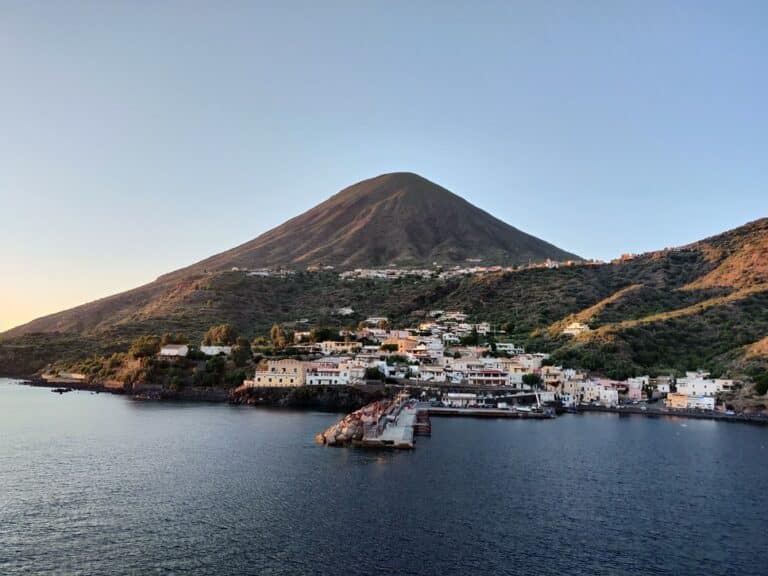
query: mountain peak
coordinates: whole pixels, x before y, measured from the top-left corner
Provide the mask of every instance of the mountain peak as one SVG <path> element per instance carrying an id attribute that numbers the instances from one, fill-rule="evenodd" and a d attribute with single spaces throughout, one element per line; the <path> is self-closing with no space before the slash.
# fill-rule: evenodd
<path id="1" fill-rule="evenodd" d="M 405 195 L 412 197 L 421 196 L 456 196 L 448 190 L 420 175 L 412 172 L 392 172 L 382 174 L 356 183 L 342 190 L 334 196 L 342 197 L 346 196 L 357 197 L 374 196 L 379 198 L 388 196 Z"/>
<path id="2" fill-rule="evenodd" d="M 445 265 L 459 264 L 477 258 L 487 265 L 505 265 L 542 261 L 547 259 L 560 260 L 574 259 L 578 257 L 508 225 L 426 178 L 411 172 L 394 172 L 380 175 L 349 186 L 308 211 L 240 246 L 205 260 L 192 267 L 196 271 L 226 269 L 234 266 L 251 268 L 280 266 L 301 267 L 317 264 L 348 268 L 394 265 L 413 266 L 430 266 L 435 262 Z"/>

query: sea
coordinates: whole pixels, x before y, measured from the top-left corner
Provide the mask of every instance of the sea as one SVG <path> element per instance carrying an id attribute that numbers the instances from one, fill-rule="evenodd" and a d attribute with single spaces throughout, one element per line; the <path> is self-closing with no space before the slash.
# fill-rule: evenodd
<path id="1" fill-rule="evenodd" d="M 79 391 L 62 394 L 0 379 L 0 575 L 145 575 L 150 574 L 253 575 L 605 575 L 768 574 L 768 427 L 708 421 L 605 414 L 571 415 L 540 421 L 432 418 L 432 437 L 418 437 L 414 451 L 387 452 L 317 446 L 313 438 L 341 415 L 213 404 L 140 401 L 127 397 Z"/>

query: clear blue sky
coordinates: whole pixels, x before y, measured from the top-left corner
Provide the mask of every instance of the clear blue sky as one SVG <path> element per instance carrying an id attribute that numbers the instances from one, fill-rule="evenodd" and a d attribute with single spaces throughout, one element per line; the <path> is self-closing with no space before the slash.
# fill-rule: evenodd
<path id="1" fill-rule="evenodd" d="M 583 256 L 601 258 L 683 244 L 768 214 L 768 1 L 435 2 L 43 2 L 7 0 L 0 5 L 0 266 L 0 329 L 136 285 L 250 239 L 355 181 L 387 171 L 410 170 L 436 181 L 511 224 Z"/>

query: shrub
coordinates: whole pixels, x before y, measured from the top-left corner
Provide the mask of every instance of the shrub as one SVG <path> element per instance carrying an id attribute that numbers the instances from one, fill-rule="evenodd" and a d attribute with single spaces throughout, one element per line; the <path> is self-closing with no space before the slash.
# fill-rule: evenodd
<path id="1" fill-rule="evenodd" d="M 151 336 L 142 336 L 135 339 L 131 345 L 128 352 L 131 357 L 136 358 L 146 357 L 155 355 L 159 351 L 161 339 L 157 336 L 149 335 Z"/>
<path id="2" fill-rule="evenodd" d="M 237 339 L 237 334 L 234 329 L 230 324 L 224 324 L 212 327 L 205 333 L 202 341 L 203 345 L 211 345 L 224 346 L 233 345 Z"/>
<path id="3" fill-rule="evenodd" d="M 761 395 L 765 395 L 768 391 L 768 371 L 755 377 L 755 390 L 756 394 Z"/>

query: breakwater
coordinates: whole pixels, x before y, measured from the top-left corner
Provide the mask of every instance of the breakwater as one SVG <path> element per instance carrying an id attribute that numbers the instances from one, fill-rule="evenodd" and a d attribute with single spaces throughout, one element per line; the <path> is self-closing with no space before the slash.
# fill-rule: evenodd
<path id="1" fill-rule="evenodd" d="M 434 406 L 408 398 L 407 394 L 402 394 L 394 400 L 384 400 L 372 403 L 347 415 L 341 420 L 316 436 L 316 443 L 331 446 L 357 446 L 365 448 L 380 448 L 413 449 L 415 442 L 414 437 L 420 435 L 431 436 L 431 416 L 483 418 L 530 419 L 552 419 L 557 416 L 552 410 L 526 411 L 509 409 L 452 407 Z"/>
<path id="2" fill-rule="evenodd" d="M 417 409 L 407 400 L 400 398 L 395 400 L 386 399 L 371 403 L 347 415 L 340 421 L 316 436 L 316 442 L 330 446 L 344 446 L 355 445 L 366 447 L 412 448 Z"/>

